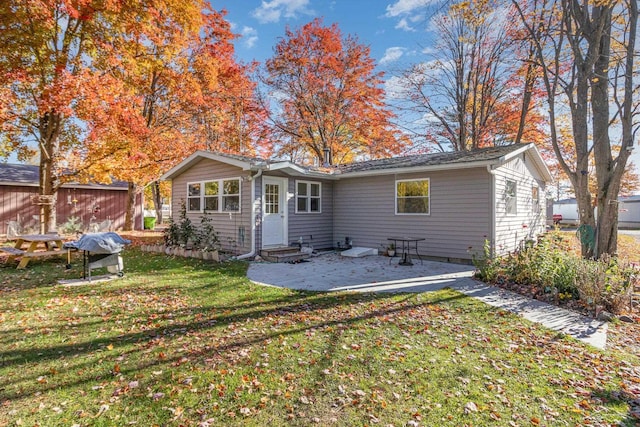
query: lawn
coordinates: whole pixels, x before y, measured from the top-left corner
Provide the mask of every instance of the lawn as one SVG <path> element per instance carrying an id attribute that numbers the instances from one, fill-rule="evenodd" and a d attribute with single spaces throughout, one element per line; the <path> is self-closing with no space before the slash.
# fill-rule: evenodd
<path id="1" fill-rule="evenodd" d="M 125 278 L 107 283 L 72 287 L 56 285 L 58 278 L 80 277 L 81 261 L 75 260 L 73 269 L 66 272 L 58 260 L 32 262 L 27 270 L 0 266 L 0 426 L 24 425 L 63 426 L 363 425 L 426 426 L 494 425 L 498 426 L 577 425 L 637 425 L 631 400 L 636 398 L 640 384 L 636 356 L 617 350 L 605 353 L 449 290 L 420 294 L 397 294 L 305 293 L 254 285 L 245 278 L 246 263 L 235 262 L 217 265 L 195 260 L 175 259 L 130 248 L 125 251 Z"/>

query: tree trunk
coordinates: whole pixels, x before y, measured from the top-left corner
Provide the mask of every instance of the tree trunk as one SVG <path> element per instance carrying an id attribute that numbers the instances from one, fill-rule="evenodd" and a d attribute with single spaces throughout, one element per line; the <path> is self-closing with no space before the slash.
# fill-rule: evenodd
<path id="1" fill-rule="evenodd" d="M 594 255 L 595 244 L 592 233 L 596 231 L 596 224 L 593 205 L 591 195 L 588 188 L 588 175 L 576 174 L 574 177 L 575 182 L 573 184 L 576 196 L 576 200 L 578 205 L 579 217 L 579 222 L 582 231 L 580 236 L 581 246 L 581 254 L 583 258 L 592 258 Z"/>
<path id="2" fill-rule="evenodd" d="M 611 143 L 609 133 L 610 119 L 609 98 L 609 70 L 611 26 L 611 10 L 607 7 L 594 7 L 593 20 L 597 22 L 603 20 L 605 24 L 599 39 L 589 41 L 596 46 L 597 59 L 594 63 L 593 75 L 597 77 L 592 80 L 591 106 L 593 133 L 593 149 L 597 183 L 597 196 L 598 216 L 596 238 L 595 258 L 599 258 L 601 254 L 607 253 L 613 255 L 617 252 L 617 232 L 618 214 L 617 201 L 620 184 L 613 181 L 613 176 L 615 167 L 611 150 Z"/>
<path id="3" fill-rule="evenodd" d="M 40 146 L 39 183 L 39 193 L 42 197 L 40 208 L 40 233 L 46 233 L 56 229 L 56 208 L 57 192 L 59 185 L 59 178 L 56 172 L 57 167 L 56 160 L 59 153 L 59 138 L 62 116 L 54 111 L 50 111 L 43 114 L 39 120 Z"/>
<path id="4" fill-rule="evenodd" d="M 128 190 L 127 207 L 125 219 L 124 230 L 126 231 L 130 231 L 134 230 L 135 225 L 136 201 L 139 190 L 138 186 L 132 182 L 128 182 Z"/>
<path id="5" fill-rule="evenodd" d="M 152 196 L 154 207 L 156 212 L 157 224 L 161 224 L 163 220 L 163 216 L 162 211 L 163 204 L 160 189 L 160 182 L 156 180 L 151 184 Z"/>

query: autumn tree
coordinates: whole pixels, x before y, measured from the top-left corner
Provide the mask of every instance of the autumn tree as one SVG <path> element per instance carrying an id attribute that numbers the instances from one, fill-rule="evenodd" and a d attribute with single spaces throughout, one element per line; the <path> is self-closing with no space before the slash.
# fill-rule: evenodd
<path id="1" fill-rule="evenodd" d="M 558 163 L 570 180 L 574 189 L 580 215 L 580 225 L 583 256 L 597 258 L 604 254 L 615 254 L 617 249 L 617 201 L 638 127 L 639 98 L 638 93 L 638 74 L 635 62 L 638 55 L 637 39 L 638 5 L 636 0 L 617 1 L 535 0 L 524 2 L 512 0 L 536 49 L 535 63 L 542 71 L 550 122 L 551 142 Z M 570 115 L 574 156 L 569 162 L 563 154 L 557 119 L 566 109 Z M 596 180 L 595 204 L 589 187 L 591 174 L 589 166 L 592 155 Z M 594 206 L 598 207 L 596 220 Z"/>
<path id="2" fill-rule="evenodd" d="M 229 60 L 233 54 L 231 29 L 221 13 L 211 11 L 203 0 L 156 0 L 152 2 L 118 2 L 54 0 L 0 2 L 0 111 L 1 127 L 0 154 L 7 156 L 13 152 L 23 159 L 35 150 L 39 152 L 42 231 L 56 228 L 55 202 L 57 191 L 65 180 L 81 180 L 106 181 L 117 178 L 130 182 L 130 196 L 139 191 L 140 186 L 160 176 L 160 169 L 187 154 L 204 140 L 202 129 L 215 119 L 226 125 L 217 127 L 227 132 L 234 126 L 228 118 L 197 115 L 193 109 L 226 111 L 238 105 L 237 99 L 250 99 L 252 85 L 246 76 L 234 79 L 230 77 L 246 70 Z M 248 122 L 244 113 L 253 107 L 234 109 L 233 120 L 244 125 Z M 128 229 L 132 224 L 132 208 L 127 218 Z M 243 97 L 233 98 L 240 91 Z"/>
<path id="3" fill-rule="evenodd" d="M 0 101 L 2 155 L 17 153 L 19 158 L 27 157 L 30 151 L 36 150 L 40 152 L 39 169 L 40 175 L 41 231 L 55 228 L 57 191 L 65 178 L 65 154 L 80 142 L 83 129 L 74 119 L 77 95 L 87 80 L 92 78 L 92 61 L 106 39 L 122 36 L 123 27 L 127 22 L 132 25 L 146 13 L 142 6 L 134 2 L 116 2 L 44 0 L 7 0 L 0 3 L 0 79 L 2 83 Z"/>
<path id="4" fill-rule="evenodd" d="M 431 20 L 437 36 L 432 60 L 414 65 L 401 73 L 394 81 L 395 90 L 392 96 L 401 102 L 397 105 L 415 120 L 405 126 L 416 134 L 414 139 L 440 151 L 465 151 L 487 146 L 509 144 L 521 142 L 540 142 L 544 139 L 543 118 L 537 110 L 536 71 L 531 63 L 520 59 L 528 54 L 527 46 L 518 41 L 517 30 L 513 23 L 513 10 L 495 4 L 488 0 L 475 0 L 470 2 L 455 3 L 450 6 L 447 13 L 437 15 Z"/>
<path id="5" fill-rule="evenodd" d="M 158 178 L 162 172 L 197 149 L 204 149 L 245 154 L 253 154 L 263 119 L 260 108 L 253 93 L 254 85 L 248 77 L 250 68 L 235 62 L 232 41 L 235 37 L 224 17 L 225 13 L 212 10 L 206 3 L 196 2 L 179 2 L 170 14 L 165 12 L 160 21 L 153 24 L 159 29 L 152 37 L 143 34 L 123 40 L 111 40 L 110 55 L 101 58 L 100 66 L 105 72 L 105 78 L 122 82 L 118 96 L 106 93 L 99 104 L 107 115 L 117 120 L 102 116 L 93 108 L 96 104 L 93 99 L 86 100 L 88 105 L 84 117 L 90 128 L 83 155 L 78 158 L 78 167 L 93 176 L 113 176 L 129 182 L 129 207 L 125 226 L 131 229 L 136 195 L 150 182 L 156 212 L 162 221 L 162 197 Z"/>
<path id="6" fill-rule="evenodd" d="M 296 30 L 287 29 L 284 37 L 275 47 L 274 56 L 266 62 L 266 72 L 261 79 L 279 105 L 273 108 L 279 115 L 272 118 L 274 133 L 280 138 L 276 154 L 285 155 L 300 161 L 316 161 L 323 164 L 325 152 L 330 153 L 334 161 L 343 162 L 358 158 L 372 158 L 388 156 L 399 152 L 404 142 L 392 128 L 390 121 L 393 115 L 383 101 L 382 74 L 375 72 L 375 63 L 370 56 L 369 48 L 361 44 L 352 36 L 343 37 L 337 25 L 323 26 L 321 19 L 316 19 Z"/>

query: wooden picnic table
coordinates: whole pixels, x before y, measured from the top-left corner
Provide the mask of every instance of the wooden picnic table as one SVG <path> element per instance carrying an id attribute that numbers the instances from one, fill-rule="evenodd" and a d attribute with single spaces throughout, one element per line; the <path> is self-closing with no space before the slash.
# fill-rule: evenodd
<path id="1" fill-rule="evenodd" d="M 24 235 L 18 236 L 14 247 L 1 247 L 0 251 L 5 252 L 9 254 L 5 263 L 11 262 L 18 257 L 22 257 L 17 267 L 19 269 L 24 269 L 32 258 L 50 256 L 60 256 L 68 253 L 63 248 L 63 244 L 62 237 L 57 234 L 35 234 L 31 235 Z M 43 246 L 43 250 L 38 250 L 39 246 Z M 28 244 L 28 248 L 22 249 L 26 244 Z"/>

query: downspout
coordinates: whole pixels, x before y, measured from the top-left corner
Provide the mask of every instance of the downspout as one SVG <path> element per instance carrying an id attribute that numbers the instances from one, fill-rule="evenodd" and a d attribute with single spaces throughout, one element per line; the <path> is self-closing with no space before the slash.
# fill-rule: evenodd
<path id="1" fill-rule="evenodd" d="M 491 252 L 492 257 L 496 256 L 496 221 L 496 184 L 495 171 L 491 165 L 487 165 L 487 171 L 490 175 L 490 212 L 489 233 Z"/>
<path id="2" fill-rule="evenodd" d="M 248 180 L 251 184 L 251 247 L 250 252 L 243 254 L 239 255 L 234 259 L 239 260 L 250 258 L 255 256 L 256 252 L 256 217 L 255 194 L 256 193 L 255 186 L 255 179 L 260 177 L 263 173 L 263 169 L 261 167 L 254 176 L 249 176 Z"/>

